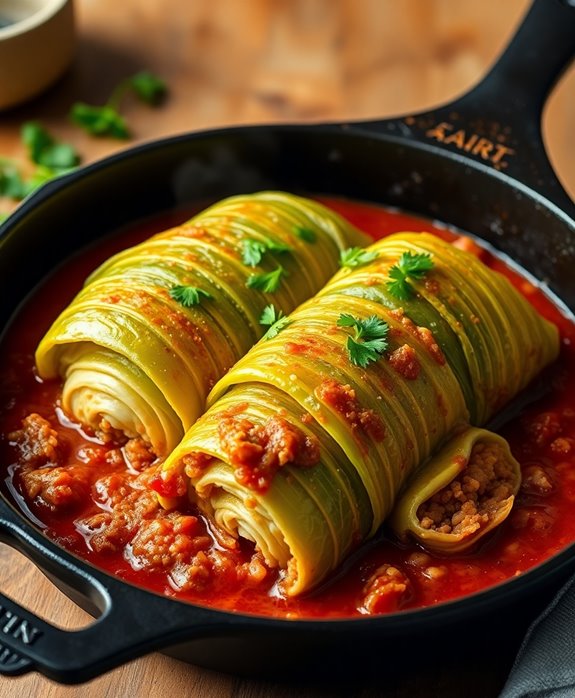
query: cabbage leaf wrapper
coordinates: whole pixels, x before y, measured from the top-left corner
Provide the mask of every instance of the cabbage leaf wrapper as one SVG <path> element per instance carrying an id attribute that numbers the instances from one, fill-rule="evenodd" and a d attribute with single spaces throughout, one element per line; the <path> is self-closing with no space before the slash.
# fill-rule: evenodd
<path id="1" fill-rule="evenodd" d="M 411 476 L 454 435 L 470 424 L 481 425 L 558 355 L 558 329 L 539 315 L 505 277 L 485 266 L 477 257 L 427 233 L 398 233 L 371 245 L 356 268 L 342 268 L 318 294 L 294 311 L 279 332 L 262 339 L 215 385 L 208 399 L 209 407 L 163 464 L 156 488 L 165 507 L 178 506 L 168 493 L 186 491 L 215 525 L 233 536 L 252 540 L 270 565 L 282 569 L 281 583 L 287 596 L 301 594 L 320 584 L 360 543 L 373 535 L 392 511 L 397 498 Z M 389 281 L 403 254 L 428 255 L 433 267 L 406 280 L 408 288 L 400 300 Z M 379 339 L 363 346 L 370 358 L 358 361 L 353 352 L 368 334 L 368 328 L 379 328 Z"/>
<path id="2" fill-rule="evenodd" d="M 267 330 L 260 322 L 264 308 L 272 303 L 277 313 L 287 314 L 319 290 L 337 269 L 341 250 L 368 242 L 368 238 L 331 210 L 314 201 L 282 192 L 264 192 L 225 199 L 200 213 L 186 223 L 159 234 L 110 258 L 91 274 L 74 300 L 58 317 L 39 344 L 36 353 L 36 367 L 42 379 L 63 378 L 62 407 L 68 415 L 103 438 L 143 438 L 159 457 L 170 452 L 204 409 L 206 397 L 215 383 Z"/>
<path id="3" fill-rule="evenodd" d="M 510 512 L 521 481 L 520 465 L 512 455 L 508 443 L 503 437 L 484 429 L 471 427 L 458 434 L 454 435 L 411 479 L 406 490 L 400 495 L 390 518 L 390 525 L 401 539 L 414 538 L 427 549 L 440 554 L 453 554 L 463 552 L 476 545 L 482 537 L 501 523 Z"/>

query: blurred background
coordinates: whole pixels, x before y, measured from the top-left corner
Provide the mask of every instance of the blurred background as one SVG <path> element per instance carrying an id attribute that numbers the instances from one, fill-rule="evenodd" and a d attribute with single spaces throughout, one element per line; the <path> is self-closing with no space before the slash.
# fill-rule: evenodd
<path id="1" fill-rule="evenodd" d="M 122 108 L 137 141 L 185 131 L 235 124 L 281 121 L 347 120 L 407 114 L 451 100 L 477 82 L 505 45 L 530 3 L 525 0 L 193 0 L 75 0 L 77 44 L 73 66 L 50 90 L 26 105 L 0 113 L 0 156 L 22 157 L 18 128 L 25 119 L 39 119 L 57 136 L 74 143 L 87 162 L 130 144 L 106 138 L 94 139 L 71 125 L 66 114 L 75 100 L 102 105 L 120 80 L 145 68 L 166 80 L 170 94 L 162 108 L 151 112 L 127 97 Z M 544 123 L 546 140 L 554 164 L 567 189 L 575 197 L 575 147 L 570 133 L 575 120 L 575 67 L 567 73 L 548 102 Z M 0 80 L 11 80 L 6 70 Z"/>

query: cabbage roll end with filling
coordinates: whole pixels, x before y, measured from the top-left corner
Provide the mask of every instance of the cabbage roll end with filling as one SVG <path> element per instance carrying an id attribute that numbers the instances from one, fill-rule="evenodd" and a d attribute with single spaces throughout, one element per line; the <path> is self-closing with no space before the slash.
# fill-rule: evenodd
<path id="1" fill-rule="evenodd" d="M 59 316 L 39 344 L 35 355 L 38 374 L 43 379 L 63 378 L 62 407 L 68 416 L 104 441 L 124 442 L 128 439 L 143 439 L 161 458 L 171 452 L 204 409 L 206 397 L 216 382 L 267 330 L 261 319 L 267 307 L 282 318 L 319 290 L 337 269 L 342 252 L 367 243 L 368 238 L 336 213 L 312 200 L 281 192 L 262 192 L 228 198 L 201 212 L 186 223 L 156 235 L 142 243 L 113 256 L 92 273 L 77 296 Z"/>

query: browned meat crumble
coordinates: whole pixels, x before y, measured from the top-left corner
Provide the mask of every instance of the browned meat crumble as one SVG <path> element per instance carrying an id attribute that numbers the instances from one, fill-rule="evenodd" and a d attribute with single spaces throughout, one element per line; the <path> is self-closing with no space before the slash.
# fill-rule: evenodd
<path id="1" fill-rule="evenodd" d="M 59 464 L 62 454 L 61 448 L 58 441 L 58 435 L 47 420 L 36 413 L 32 413 L 23 420 L 21 429 L 9 434 L 8 438 L 18 446 L 20 453 L 20 461 L 27 468 L 35 468 L 50 464 L 55 465 Z"/>
<path id="2" fill-rule="evenodd" d="M 306 468 L 316 465 L 320 459 L 319 441 L 315 436 L 306 434 L 302 429 L 280 416 L 273 416 L 261 425 L 255 425 L 249 420 L 237 417 L 225 417 L 218 423 L 218 434 L 221 447 L 235 469 L 234 473 L 237 481 L 258 492 L 264 492 L 268 489 L 277 470 L 287 465 Z"/>
<path id="3" fill-rule="evenodd" d="M 361 607 L 363 611 L 369 614 L 376 614 L 385 613 L 400 609 L 410 598 L 413 592 L 411 583 L 408 577 L 395 566 L 384 564 L 377 568 L 365 584 L 363 590 L 363 597 Z"/>
<path id="4" fill-rule="evenodd" d="M 473 447 L 468 465 L 460 475 L 419 507 L 417 514 L 423 528 L 443 533 L 459 535 L 468 535 L 489 523 L 500 504 L 514 493 L 515 474 L 511 463 L 501 456 L 501 451 L 498 445 L 494 443 L 487 444 L 479 443 Z"/>

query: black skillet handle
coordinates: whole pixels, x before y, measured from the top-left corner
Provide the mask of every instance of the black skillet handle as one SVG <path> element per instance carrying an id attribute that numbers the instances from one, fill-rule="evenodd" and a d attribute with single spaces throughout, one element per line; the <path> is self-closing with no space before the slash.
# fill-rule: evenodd
<path id="1" fill-rule="evenodd" d="M 0 498 L 0 541 L 7 543 L 27 556 L 50 578 L 58 580 L 58 586 L 64 587 L 66 594 L 98 618 L 92 624 L 79 630 L 69 631 L 58 628 L 35 615 L 0 592 L 0 675 L 13 676 L 38 670 L 49 678 L 64 683 L 83 682 L 151 651 L 177 644 L 180 640 L 203 636 L 219 627 L 219 612 L 175 603 L 166 598 L 138 589 L 85 566 L 79 567 L 72 556 L 56 546 L 42 534 L 23 524 Z"/>
<path id="2" fill-rule="evenodd" d="M 547 156 L 541 130 L 541 118 L 547 95 L 575 55 L 575 0 L 535 0 L 508 47 L 490 71 L 477 86 L 458 100 L 429 112 L 387 121 L 369 123 L 368 127 L 449 150 L 489 168 L 500 171 L 539 193 L 575 218 L 575 205 L 558 180 Z"/>

